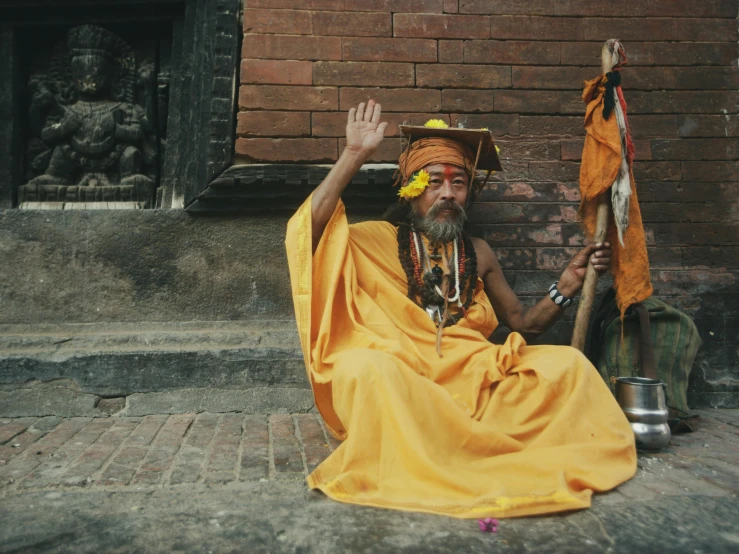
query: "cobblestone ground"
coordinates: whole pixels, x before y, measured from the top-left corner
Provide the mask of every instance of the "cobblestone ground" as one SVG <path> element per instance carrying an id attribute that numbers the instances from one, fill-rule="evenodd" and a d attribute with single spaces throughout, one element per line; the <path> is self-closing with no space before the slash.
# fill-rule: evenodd
<path id="1" fill-rule="evenodd" d="M 183 505 L 191 498 L 216 492 L 224 499 L 230 491 L 243 500 L 243 491 L 263 495 L 261 502 L 320 504 L 325 513 L 339 513 L 351 519 L 366 509 L 392 519 L 394 525 L 416 515 L 393 512 L 337 505 L 316 492 L 308 492 L 302 479 L 338 445 L 315 414 L 259 415 L 201 413 L 118 418 L 32 418 L 0 419 L 0 514 L 0 521 L 0 552 L 24 552 L 29 539 L 18 530 L 24 520 L 16 512 L 26 504 L 46 515 L 43 499 L 69 499 L 82 512 L 81 503 L 104 497 L 139 494 L 181 496 Z M 672 518 L 676 530 L 692 528 L 684 546 L 707 552 L 731 551 L 739 545 L 737 510 L 727 510 L 725 506 L 735 506 L 739 487 L 739 410 L 713 410 L 701 412 L 704 422 L 699 432 L 674 437 L 671 445 L 660 453 L 640 455 L 638 476 L 611 493 L 596 496 L 592 510 L 582 512 L 585 523 L 595 517 L 608 540 L 615 540 L 604 529 L 623 518 L 622 525 L 639 525 L 632 520 L 646 517 L 661 506 L 671 506 L 659 525 Z M 582 526 L 578 515 L 527 520 Z M 714 538 L 719 536 L 721 548 L 702 549 Z M 11 550 L 3 549 L 2 541 L 20 546 Z M 295 497 L 275 500 L 279 495 Z M 283 550 L 265 547 L 267 552 Z M 727 526 L 735 531 L 721 532 Z M 107 547 L 92 545 L 92 550 Z M 715 513 L 727 513 L 718 519 Z M 428 521 L 450 521 L 439 518 Z"/>

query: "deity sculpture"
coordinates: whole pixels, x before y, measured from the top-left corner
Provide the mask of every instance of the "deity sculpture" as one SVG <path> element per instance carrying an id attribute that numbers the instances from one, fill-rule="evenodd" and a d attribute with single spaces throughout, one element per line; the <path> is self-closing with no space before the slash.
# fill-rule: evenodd
<path id="1" fill-rule="evenodd" d="M 36 136 L 28 144 L 29 171 L 30 181 L 21 188 L 24 197 L 38 197 L 38 190 L 49 191 L 55 187 L 65 187 L 58 200 L 95 201 L 110 198 L 138 201 L 147 206 L 151 204 L 155 187 L 155 166 L 157 162 L 158 140 L 156 113 L 136 103 L 137 84 L 141 89 L 142 75 L 156 95 L 156 76 L 144 66 L 137 72 L 134 53 L 129 45 L 117 35 L 101 27 L 89 25 L 71 28 L 67 34 L 65 48 L 53 56 L 50 73 L 33 76 L 28 82 L 32 94 L 29 113 L 31 134 Z M 95 193 L 89 187 L 107 187 L 105 197 Z M 146 100 L 147 108 L 157 103 L 157 98 Z"/>

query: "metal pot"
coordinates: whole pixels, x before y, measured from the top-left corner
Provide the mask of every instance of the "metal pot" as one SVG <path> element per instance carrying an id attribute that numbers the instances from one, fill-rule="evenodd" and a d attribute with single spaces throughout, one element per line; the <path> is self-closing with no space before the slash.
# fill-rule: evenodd
<path id="1" fill-rule="evenodd" d="M 668 423 L 668 412 L 665 399 L 665 385 L 663 381 L 639 377 L 619 377 L 616 383 L 616 397 L 628 420 L 634 433 L 637 448 L 645 450 L 654 450 L 662 448 L 668 445 L 671 435 Z"/>

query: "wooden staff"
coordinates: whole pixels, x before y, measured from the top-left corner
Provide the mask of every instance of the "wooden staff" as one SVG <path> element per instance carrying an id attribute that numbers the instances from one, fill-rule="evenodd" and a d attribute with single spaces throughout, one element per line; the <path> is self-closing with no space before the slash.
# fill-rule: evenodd
<path id="1" fill-rule="evenodd" d="M 583 352 L 585 347 L 588 326 L 596 293 L 596 288 L 599 275 L 589 260 L 576 317 L 571 346 Z M 603 243 L 606 239 L 611 211 L 610 188 L 597 197 L 596 220 L 596 229 L 593 239 L 595 243 Z M 618 52 L 614 52 L 612 45 L 615 41 L 612 39 L 603 44 L 601 56 L 603 74 L 609 73 L 618 61 Z"/>

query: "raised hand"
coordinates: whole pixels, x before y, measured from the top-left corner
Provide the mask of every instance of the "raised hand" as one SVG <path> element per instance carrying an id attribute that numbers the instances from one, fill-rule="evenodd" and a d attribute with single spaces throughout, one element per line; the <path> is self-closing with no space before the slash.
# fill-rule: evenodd
<path id="1" fill-rule="evenodd" d="M 349 110 L 346 131 L 347 144 L 346 148 L 368 156 L 375 152 L 380 143 L 383 139 L 385 130 L 388 126 L 388 122 L 380 122 L 381 112 L 381 105 L 370 99 L 365 108 L 365 103 L 360 103 L 358 107 Z"/>

